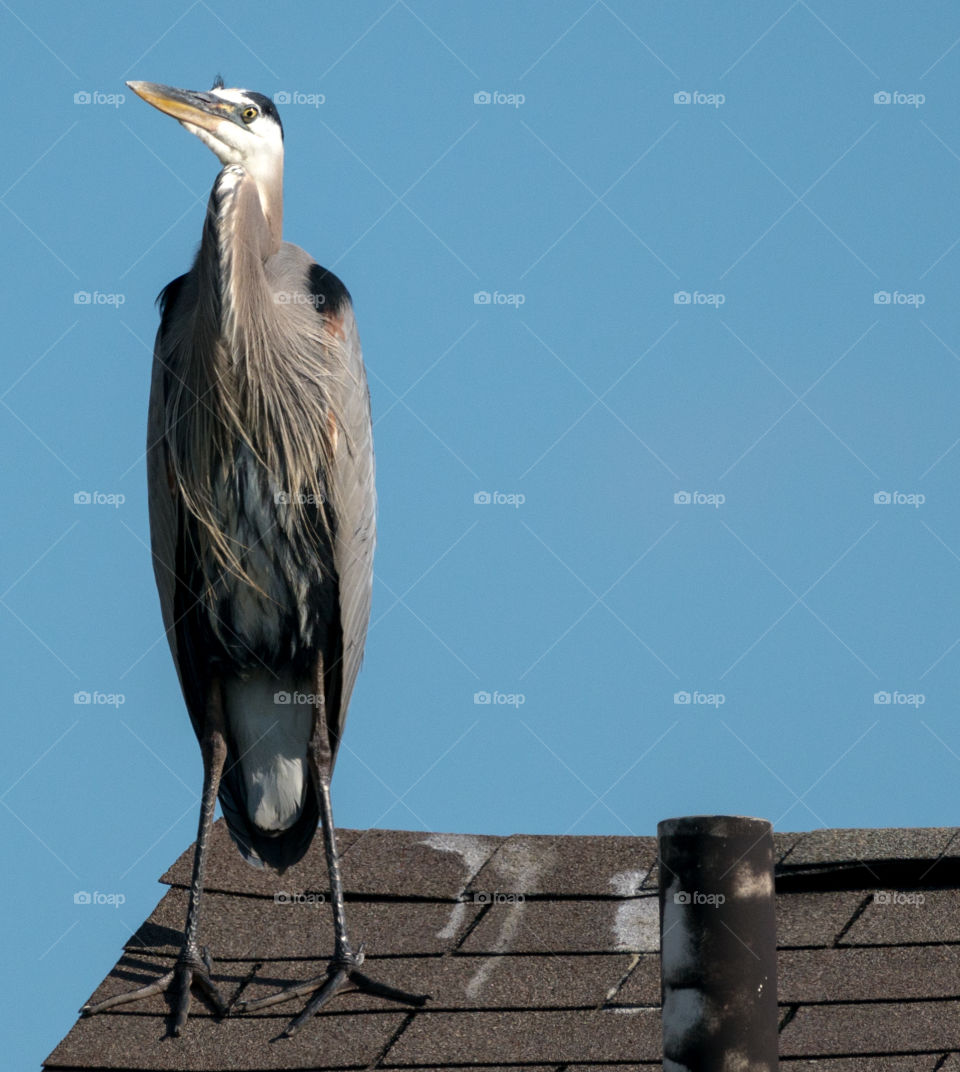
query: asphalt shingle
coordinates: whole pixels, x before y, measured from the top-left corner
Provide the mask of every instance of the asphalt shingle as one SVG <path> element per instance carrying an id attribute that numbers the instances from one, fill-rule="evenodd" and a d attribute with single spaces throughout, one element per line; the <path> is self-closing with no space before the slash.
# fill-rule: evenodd
<path id="1" fill-rule="evenodd" d="M 824 948 L 812 950 L 781 950 L 778 959 L 778 995 L 781 1003 L 814 1003 L 828 1001 L 855 1002 L 953 997 L 957 994 L 960 981 L 960 946 L 944 946 L 931 947 L 915 946 L 887 948 Z"/>
<path id="2" fill-rule="evenodd" d="M 404 897 L 424 899 L 455 899 L 462 894 L 467 884 L 506 839 L 462 834 L 427 834 L 411 831 L 337 829 L 337 838 L 345 893 L 349 895 Z M 328 890 L 327 873 L 321 838 L 316 836 L 303 860 L 280 875 L 268 869 L 250 868 L 239 854 L 222 819 L 214 824 L 208 852 L 206 888 L 213 891 L 270 897 L 279 891 L 305 892 Z M 188 888 L 192 879 L 193 850 L 191 845 L 161 878 L 162 882 Z"/>
<path id="3" fill-rule="evenodd" d="M 190 1020 L 188 1033 L 178 1039 L 167 1038 L 164 1019 L 134 1013 L 105 1015 L 80 1020 L 44 1064 L 47 1069 L 126 1069 L 180 1072 L 218 1072 L 223 1069 L 254 1070 L 365 1067 L 376 1059 L 401 1027 L 407 1014 L 391 1010 L 373 1014 L 321 1014 L 311 1031 L 301 1032 L 290 1039 L 276 1039 L 287 1023 L 290 1014 L 232 1018 L 228 1024 L 201 1016 Z"/>
<path id="4" fill-rule="evenodd" d="M 817 947 L 832 946 L 862 906 L 865 896 L 862 891 L 850 890 L 836 891 L 827 890 L 818 892 L 785 894 L 777 897 L 776 907 L 778 947 L 812 946 Z"/>
<path id="5" fill-rule="evenodd" d="M 825 865 L 833 867 L 845 863 L 856 863 L 887 860 L 935 860 L 945 854 L 957 835 L 957 828 L 878 828 L 874 829 L 823 829 L 804 834 L 781 863 L 781 867 L 789 868 Z"/>
<path id="6" fill-rule="evenodd" d="M 659 949 L 659 908 L 657 896 L 644 896 L 617 901 L 601 900 L 566 901 L 527 901 L 523 903 L 493 903 L 463 943 L 462 951 L 475 953 L 524 953 L 575 952 L 588 953 L 615 950 L 634 952 L 651 952 Z"/>
<path id="7" fill-rule="evenodd" d="M 556 898 L 566 896 L 621 897 L 639 893 L 646 877 L 656 862 L 657 846 L 655 838 L 611 837 L 563 837 L 514 835 L 503 842 L 470 883 L 469 891 L 490 894 L 497 892 Z"/>
<path id="8" fill-rule="evenodd" d="M 911 890 L 901 891 L 889 890 L 869 891 L 867 905 L 843 937 L 842 944 L 853 945 L 881 944 L 886 945 L 905 945 L 913 943 L 960 943 L 960 894 L 955 890 Z"/>
<path id="9" fill-rule="evenodd" d="M 783 1056 L 824 1055 L 849 1055 L 851 1051 L 879 1055 L 889 1054 L 894 1047 L 905 1053 L 942 1053 L 960 1049 L 960 1000 L 899 1003 L 855 1003 L 839 1005 L 803 1005 L 780 1034 L 780 1049 Z"/>
<path id="10" fill-rule="evenodd" d="M 200 934 L 213 959 L 271 959 L 287 957 L 316 958 L 332 952 L 334 940 L 331 909 L 327 901 L 277 902 L 263 898 L 232 897 L 219 893 L 205 893 L 202 904 Z M 481 907 L 469 905 L 467 913 L 451 934 L 450 923 L 456 906 L 444 902 L 353 902 L 346 906 L 352 936 L 378 955 L 438 953 L 450 947 L 459 930 L 464 929 Z M 179 953 L 188 903 L 188 892 L 176 886 L 168 891 L 144 925 L 128 940 L 127 949 L 132 952 L 150 950 L 170 955 Z"/>
<path id="11" fill-rule="evenodd" d="M 659 1010 L 644 1009 L 635 1011 L 605 1010 L 501 1012 L 441 1013 L 417 1016 L 389 1053 L 390 1061 L 400 1065 L 449 1065 L 462 1063 L 491 1064 L 497 1066 L 572 1061 L 655 1060 L 659 1057 L 661 1031 Z"/>
<path id="12" fill-rule="evenodd" d="M 214 1016 L 198 996 L 182 1039 L 165 1038 L 169 1003 L 163 995 L 78 1022 L 45 1064 L 50 1069 L 184 1070 L 223 1072 L 232 1069 L 426 1069 L 452 1066 L 575 1072 L 660 1068 L 659 912 L 651 838 L 491 837 L 375 830 L 340 832 L 351 934 L 368 947 L 365 970 L 374 978 L 431 998 L 418 1010 L 347 989 L 291 1040 L 277 1038 L 304 998 L 254 1014 Z M 960 897 L 949 878 L 958 871 L 953 830 L 837 831 L 776 835 L 781 1053 L 785 1072 L 960 1072 Z M 319 837 L 303 862 L 281 876 L 247 867 L 218 822 L 214 831 L 199 939 L 210 948 L 215 978 L 229 1002 L 258 997 L 325 972 L 333 937 Z M 93 997 L 97 1000 L 148 982 L 170 969 L 181 946 L 193 849 L 181 855 L 163 878 L 172 884 Z M 913 885 L 900 889 L 884 880 L 906 876 Z"/>

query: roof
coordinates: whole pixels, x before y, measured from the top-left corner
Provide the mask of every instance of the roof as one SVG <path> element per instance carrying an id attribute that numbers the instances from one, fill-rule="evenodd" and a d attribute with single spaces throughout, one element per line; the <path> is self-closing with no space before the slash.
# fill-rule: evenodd
<path id="1" fill-rule="evenodd" d="M 620 837 L 483 836 L 378 830 L 339 830 L 351 933 L 369 952 L 364 970 L 383 982 L 433 995 L 424 1009 L 413 1009 L 345 991 L 292 1039 L 276 1038 L 304 1001 L 217 1021 L 197 997 L 182 1038 L 165 1038 L 168 1004 L 162 996 L 78 1022 L 45 1062 L 46 1069 L 317 1069 L 520 1068 L 530 1072 L 658 1068 L 660 1064 L 659 970 L 656 838 Z M 776 835 L 781 1067 L 787 1072 L 960 1072 L 960 841 L 957 829 L 832 830 Z M 215 976 L 228 997 L 258 997 L 322 971 L 333 942 L 329 906 L 308 895 L 325 889 L 325 873 L 319 837 L 304 860 L 281 876 L 247 867 L 219 821 L 213 829 L 200 938 L 212 951 Z M 169 969 L 182 941 L 193 847 L 160 879 L 170 887 L 93 997 L 97 1000 L 150 980 Z"/>

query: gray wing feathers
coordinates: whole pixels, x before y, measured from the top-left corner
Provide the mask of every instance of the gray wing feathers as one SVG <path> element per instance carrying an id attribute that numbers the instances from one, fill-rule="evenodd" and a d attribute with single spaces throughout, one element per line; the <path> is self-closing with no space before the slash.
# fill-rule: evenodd
<path id="1" fill-rule="evenodd" d="M 157 338 L 153 363 L 148 414 L 147 449 L 147 468 L 149 515 L 153 565 L 161 605 L 163 625 L 179 677 L 180 669 L 174 625 L 174 601 L 176 586 L 177 545 L 179 524 L 177 501 L 170 488 L 167 452 L 165 441 L 165 404 L 164 391 L 165 375 L 161 328 Z"/>
<path id="2" fill-rule="evenodd" d="M 337 727 L 338 736 L 342 731 L 351 694 L 361 665 L 372 596 L 373 563 L 376 535 L 376 500 L 374 478 L 374 459 L 369 394 L 359 341 L 352 313 L 346 318 L 343 351 L 346 364 L 336 451 L 335 500 L 337 519 L 334 559 L 339 579 L 340 608 L 343 637 L 343 668 L 341 702 Z"/>

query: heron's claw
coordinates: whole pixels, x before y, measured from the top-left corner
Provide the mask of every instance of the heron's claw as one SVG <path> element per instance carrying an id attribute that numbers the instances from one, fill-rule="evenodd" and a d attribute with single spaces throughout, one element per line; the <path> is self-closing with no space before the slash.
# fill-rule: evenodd
<path id="1" fill-rule="evenodd" d="M 255 1012 L 309 994 L 313 994 L 302 1012 L 291 1021 L 281 1037 L 292 1037 L 305 1022 L 310 1019 L 340 991 L 352 983 L 354 989 L 394 1001 L 421 1007 L 428 999 L 428 995 L 414 994 L 377 982 L 357 969 L 364 959 L 364 950 L 362 945 L 356 952 L 349 950 L 340 952 L 328 965 L 325 973 L 298 984 L 294 984 L 266 997 L 250 1001 L 239 1001 L 236 1007 L 243 1012 Z"/>
<path id="2" fill-rule="evenodd" d="M 211 980 L 212 964 L 208 949 L 205 947 L 201 950 L 186 948 L 182 951 L 174 968 L 152 983 L 114 996 L 94 1004 L 86 1004 L 79 1010 L 82 1016 L 92 1016 L 112 1008 L 174 989 L 178 990 L 170 1032 L 173 1036 L 178 1036 L 187 1021 L 191 1004 L 191 986 L 196 983 L 219 1016 L 227 1013 L 227 1004 L 215 983 Z"/>

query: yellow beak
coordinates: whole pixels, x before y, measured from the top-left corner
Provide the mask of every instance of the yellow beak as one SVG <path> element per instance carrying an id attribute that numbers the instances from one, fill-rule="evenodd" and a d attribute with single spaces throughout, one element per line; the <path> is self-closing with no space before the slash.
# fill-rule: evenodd
<path id="1" fill-rule="evenodd" d="M 212 131 L 224 120 L 233 120 L 232 105 L 211 94 L 179 89 L 165 85 L 142 81 L 127 81 L 128 87 L 145 101 L 159 110 L 181 121 Z"/>

